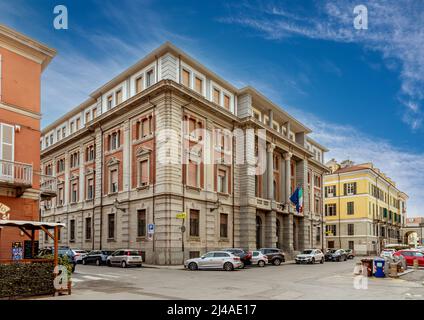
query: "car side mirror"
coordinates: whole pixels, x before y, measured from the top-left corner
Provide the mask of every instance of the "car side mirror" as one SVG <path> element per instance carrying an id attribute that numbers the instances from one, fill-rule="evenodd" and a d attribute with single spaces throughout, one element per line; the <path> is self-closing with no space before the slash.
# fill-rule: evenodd
<path id="1" fill-rule="evenodd" d="M 205 259 L 205 256 L 202 256 L 199 258 L 204 259 Z"/>

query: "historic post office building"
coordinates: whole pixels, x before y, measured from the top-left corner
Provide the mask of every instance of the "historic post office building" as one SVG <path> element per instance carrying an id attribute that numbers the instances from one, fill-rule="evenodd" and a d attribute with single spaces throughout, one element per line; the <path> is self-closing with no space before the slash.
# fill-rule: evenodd
<path id="1" fill-rule="evenodd" d="M 161 264 L 180 264 L 183 260 L 217 248 L 238 247 L 249 249 L 264 247 L 279 247 L 290 255 L 304 248 L 323 246 L 323 174 L 328 170 L 323 163 L 326 149 L 308 136 L 312 131 L 252 87 L 236 88 L 170 43 L 166 43 L 92 93 L 88 99 L 44 129 L 41 137 L 42 171 L 57 178 L 57 192 L 55 197 L 42 203 L 42 220 L 66 223 L 67 228 L 61 231 L 60 242 L 75 248 L 113 250 L 121 248 L 134 248 L 143 252 L 146 262 Z M 303 188 L 303 212 L 296 213 L 288 198 L 299 185 Z M 263 153 L 263 170 L 257 170 L 256 159 Z M 52 245 L 41 235 L 42 246 Z M 243 133 L 239 144 L 234 133 Z M 210 140 L 205 138 L 208 132 L 212 132 Z"/>

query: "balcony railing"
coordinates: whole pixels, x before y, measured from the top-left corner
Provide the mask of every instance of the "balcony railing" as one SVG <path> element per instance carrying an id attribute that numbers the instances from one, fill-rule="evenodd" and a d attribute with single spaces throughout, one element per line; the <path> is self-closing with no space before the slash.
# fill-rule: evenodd
<path id="1" fill-rule="evenodd" d="M 21 186 L 25 186 L 29 187 L 32 186 L 33 178 L 33 170 L 32 165 L 0 159 L 0 183 L 11 185 Z"/>
<path id="2" fill-rule="evenodd" d="M 57 190 L 57 178 L 53 176 L 40 174 L 40 189 L 42 197 L 47 198 L 56 196 Z"/>

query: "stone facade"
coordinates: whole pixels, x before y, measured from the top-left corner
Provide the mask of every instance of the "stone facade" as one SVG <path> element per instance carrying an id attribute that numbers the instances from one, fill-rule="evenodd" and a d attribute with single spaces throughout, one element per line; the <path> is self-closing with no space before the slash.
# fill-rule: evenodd
<path id="1" fill-rule="evenodd" d="M 80 114 L 84 114 L 95 108 L 97 113 L 75 131 L 42 149 L 42 166 L 52 165 L 56 171 L 59 158 L 65 159 L 64 172 L 54 172 L 64 187 L 63 201 L 59 203 L 58 197 L 42 205 L 42 219 L 46 221 L 64 222 L 68 226 L 61 233 L 61 245 L 68 245 L 75 248 L 113 250 L 121 248 L 134 248 L 144 252 L 146 262 L 158 264 L 180 264 L 186 259 L 214 249 L 240 247 L 251 250 L 260 247 L 280 247 L 290 256 L 306 247 L 323 247 L 323 212 L 322 185 L 313 185 L 317 176 L 322 183 L 326 168 L 323 164 L 323 154 L 326 150 L 307 136 L 310 130 L 252 88 L 236 89 L 170 44 L 165 44 L 152 54 L 156 62 L 147 57 L 108 84 L 119 88 L 124 78 L 138 80 L 133 75 L 142 70 L 148 70 L 142 74 L 148 76 L 149 66 L 154 66 L 157 73 L 154 83 L 131 95 L 132 91 L 111 108 L 105 108 L 104 100 L 108 100 L 109 86 L 92 94 L 92 99 L 45 129 L 42 134 L 48 135 L 71 122 Z M 297 185 L 304 189 L 304 211 L 297 214 L 288 199 Z M 79 159 L 76 169 L 70 167 L 71 157 L 77 150 Z M 73 188 L 71 175 L 78 176 L 77 200 Z M 154 224 L 155 232 L 151 236 L 146 232 L 147 224 Z M 91 146 L 96 150 L 94 160 L 89 155 Z M 186 220 L 178 219 L 177 214 L 186 212 Z M 52 245 L 41 235 L 42 246 Z M 321 157 L 315 156 L 318 149 Z M 131 83 L 125 87 L 133 88 Z"/>

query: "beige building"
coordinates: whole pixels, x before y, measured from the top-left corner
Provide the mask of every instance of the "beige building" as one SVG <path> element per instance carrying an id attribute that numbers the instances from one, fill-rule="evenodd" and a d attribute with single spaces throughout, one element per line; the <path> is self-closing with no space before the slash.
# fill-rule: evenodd
<path id="1" fill-rule="evenodd" d="M 328 248 L 336 248 L 353 249 L 358 254 L 377 254 L 386 244 L 398 244 L 402 243 L 401 227 L 405 224 L 407 195 L 396 187 L 396 183 L 371 163 L 355 164 L 350 161 L 345 161 L 339 164 L 333 159 L 326 164 L 331 168 L 331 173 L 325 176 L 324 184 L 325 202 L 326 241 Z"/>
<path id="2" fill-rule="evenodd" d="M 41 140 L 42 170 L 57 177 L 57 197 L 42 204 L 42 219 L 46 221 L 64 222 L 68 227 L 61 233 L 61 244 L 76 248 L 113 250 L 120 248 L 134 248 L 142 251 L 148 263 L 179 264 L 186 258 L 200 255 L 209 250 L 230 247 L 242 247 L 248 249 L 263 247 L 280 247 L 290 255 L 306 247 L 322 247 L 323 233 L 323 174 L 328 170 L 323 163 L 326 149 L 308 136 L 312 131 L 252 87 L 236 88 L 170 43 L 166 43 L 91 94 L 88 99 L 43 130 Z M 298 185 L 304 189 L 304 211 L 298 214 L 288 199 Z M 40 240 L 45 247 L 50 244 L 43 235 Z"/>

